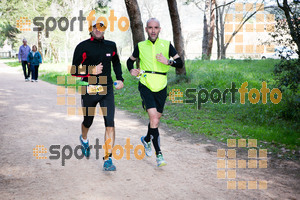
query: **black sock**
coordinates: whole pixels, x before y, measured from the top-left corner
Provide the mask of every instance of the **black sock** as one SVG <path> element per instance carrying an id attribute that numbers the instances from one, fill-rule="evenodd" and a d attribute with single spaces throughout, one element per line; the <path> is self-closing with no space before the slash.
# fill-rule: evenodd
<path id="1" fill-rule="evenodd" d="M 144 139 L 146 141 L 144 142 L 148 142 L 146 143 L 150 142 L 151 137 L 150 132 L 150 122 L 148 125 L 148 130 L 147 134 Z"/>
<path id="2" fill-rule="evenodd" d="M 152 141 L 153 143 L 154 149 L 155 147 L 156 155 L 161 154 L 162 154 L 161 152 L 160 145 L 160 141 L 158 128 L 150 128 L 150 133 L 153 137 Z"/>
<path id="3" fill-rule="evenodd" d="M 110 153 L 102 158 L 104 159 L 102 160 L 105 160 L 110 157 L 112 157 L 112 153 Z"/>

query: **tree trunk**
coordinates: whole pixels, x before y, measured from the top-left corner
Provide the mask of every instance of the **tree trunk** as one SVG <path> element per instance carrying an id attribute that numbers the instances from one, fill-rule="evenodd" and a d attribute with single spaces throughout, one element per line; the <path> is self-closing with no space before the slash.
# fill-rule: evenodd
<path id="1" fill-rule="evenodd" d="M 216 4 L 215 0 L 211 0 L 210 11 L 210 19 L 209 34 L 208 39 L 209 39 L 208 43 L 208 47 L 207 51 L 208 59 L 212 58 L 211 57 L 213 44 L 214 35 L 215 23 L 215 13 L 214 15 L 215 11 L 214 12 L 215 8 L 215 2 Z"/>
<path id="2" fill-rule="evenodd" d="M 133 45 L 134 49 L 136 45 L 140 42 L 145 40 L 144 33 L 143 24 L 141 19 L 141 15 L 138 4 L 137 0 L 125 0 L 125 3 L 127 11 L 130 21 L 130 25 L 132 33 L 133 43 Z M 137 59 L 136 65 L 138 69 L 139 67 L 139 59 Z"/>
<path id="3" fill-rule="evenodd" d="M 296 12 L 294 15 L 291 8 L 288 4 L 288 2 L 287 0 L 283 0 L 283 2 L 281 6 L 278 0 L 277 0 L 277 4 L 280 9 L 284 12 L 285 16 L 287 19 L 288 26 L 290 31 L 290 34 L 293 40 L 296 44 L 298 49 L 297 53 L 299 56 L 299 60 L 300 58 L 300 30 L 299 32 L 300 26 L 300 21 L 299 17 L 296 17 Z"/>
<path id="4" fill-rule="evenodd" d="M 205 8 L 203 22 L 203 32 L 202 49 L 202 59 L 208 59 L 208 40 L 209 34 L 207 18 L 209 11 L 208 12 L 210 1 L 211 0 L 206 0 L 205 3 Z"/>
<path id="5" fill-rule="evenodd" d="M 205 2 L 204 21 L 203 32 L 202 51 L 202 59 L 207 59 L 209 60 L 211 56 L 213 43 L 214 34 L 215 24 L 215 16 L 214 12 L 215 4 L 216 3 L 215 0 L 206 0 Z"/>
<path id="6" fill-rule="evenodd" d="M 54 63 L 58 63 L 59 59 L 59 52 L 58 54 L 56 47 L 55 49 L 55 45 L 52 45 L 54 44 L 50 42 L 51 53 L 53 56 L 53 61 Z"/>
<path id="7" fill-rule="evenodd" d="M 226 59 L 226 54 L 225 45 L 224 36 L 225 38 L 224 33 L 224 22 L 223 18 L 225 9 L 225 7 L 222 7 L 222 9 L 220 8 L 219 16 L 220 24 L 220 42 L 221 46 L 220 47 L 221 59 Z M 225 0 L 224 3 L 225 5 Z"/>
<path id="8" fill-rule="evenodd" d="M 64 57 L 65 63 L 68 63 L 68 46 L 67 48 L 69 41 L 69 28 L 66 32 L 65 30 L 65 36 L 64 51 Z"/>
<path id="9" fill-rule="evenodd" d="M 37 33 L 37 37 L 38 45 L 37 49 L 40 53 L 43 61 L 43 56 L 42 41 L 42 32 L 40 27 Z"/>
<path id="10" fill-rule="evenodd" d="M 224 0 L 222 5 L 218 5 L 216 1 L 217 0 L 211 0 L 212 4 L 211 20 L 215 19 L 212 16 L 214 15 L 213 11 L 215 10 L 216 12 L 216 16 L 215 21 L 216 19 L 216 24 L 217 38 L 216 36 L 218 49 L 217 51 L 218 53 L 218 59 L 226 59 L 226 50 L 228 46 L 228 44 L 225 44 L 224 37 L 224 25 L 225 27 L 224 19 L 224 15 L 225 7 L 227 7 L 229 6 L 237 0 L 233 0 L 230 2 L 226 3 L 226 0 Z M 211 23 L 211 28 L 213 24 L 214 23 Z"/>
<path id="11" fill-rule="evenodd" d="M 141 15 L 137 1 L 138 0 L 125 0 L 125 3 L 127 11 L 130 21 L 130 25 L 132 33 L 134 48 L 138 43 L 138 42 L 146 40 L 145 39 L 144 35 L 143 24 L 141 19 Z"/>
<path id="12" fill-rule="evenodd" d="M 217 34 L 216 38 L 217 42 L 217 59 L 219 60 L 221 57 L 220 37 L 219 24 L 219 8 L 217 8 L 216 11 L 216 30 Z M 216 7 L 218 6 L 216 2 Z"/>
<path id="13" fill-rule="evenodd" d="M 183 63 L 183 67 L 181 68 L 176 68 L 176 74 L 179 75 L 186 75 L 185 62 L 185 57 L 184 44 L 182 35 L 181 24 L 179 15 L 177 7 L 177 3 L 176 0 L 168 0 L 168 3 L 169 11 L 172 23 L 173 33 L 173 39 L 175 47 L 175 48 L 178 52 L 178 53 L 181 58 Z"/>

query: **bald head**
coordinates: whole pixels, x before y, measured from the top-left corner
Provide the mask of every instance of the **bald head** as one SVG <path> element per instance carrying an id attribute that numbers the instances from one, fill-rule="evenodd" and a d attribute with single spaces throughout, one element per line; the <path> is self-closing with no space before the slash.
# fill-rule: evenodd
<path id="1" fill-rule="evenodd" d="M 161 29 L 160 24 L 160 22 L 155 18 L 150 18 L 147 22 L 147 27 L 146 25 L 145 29 L 148 35 L 148 39 L 152 41 L 153 42 L 155 42 L 159 35 Z"/>
<path id="2" fill-rule="evenodd" d="M 160 28 L 160 23 L 158 19 L 154 18 L 149 18 L 151 19 L 148 19 L 146 23 L 147 24 L 147 28 L 150 22 L 156 22 Z"/>

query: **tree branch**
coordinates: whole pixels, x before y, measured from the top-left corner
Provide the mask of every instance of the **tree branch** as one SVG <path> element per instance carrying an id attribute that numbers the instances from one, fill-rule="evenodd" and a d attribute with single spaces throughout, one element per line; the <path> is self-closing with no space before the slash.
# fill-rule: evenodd
<path id="1" fill-rule="evenodd" d="M 240 24 L 238 29 L 234 31 L 229 40 L 226 44 L 225 48 L 227 48 L 229 44 L 233 38 L 239 31 L 248 20 L 258 12 L 256 11 L 254 11 L 251 15 L 246 18 L 247 19 L 243 18 L 245 19 L 242 24 Z M 270 8 L 271 6 L 267 7 L 264 8 Z"/>
<path id="2" fill-rule="evenodd" d="M 229 3 L 218 6 L 213 9 L 212 12 L 216 9 L 220 8 L 221 7 L 226 7 L 226 6 L 231 4 L 235 2 L 237 0 L 234 0 L 230 2 Z"/>

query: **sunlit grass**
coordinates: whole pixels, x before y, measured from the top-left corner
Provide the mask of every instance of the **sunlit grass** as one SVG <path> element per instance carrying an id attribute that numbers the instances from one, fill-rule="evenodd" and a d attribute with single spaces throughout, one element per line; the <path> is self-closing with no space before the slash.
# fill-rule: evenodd
<path id="1" fill-rule="evenodd" d="M 225 104 L 221 102 L 214 104 L 209 98 L 208 102 L 201 104 L 200 109 L 197 109 L 197 102 L 194 104 L 178 104 L 173 103 L 167 98 L 165 109 L 161 122 L 177 130 L 184 130 L 194 134 L 204 135 L 210 138 L 225 142 L 226 139 L 233 138 L 257 139 L 259 144 L 274 149 L 279 149 L 283 144 L 285 148 L 295 149 L 299 149 L 300 137 L 300 131 L 299 121 L 288 121 L 279 117 L 279 113 L 283 106 L 282 102 L 276 105 L 271 102 L 268 93 L 267 104 L 263 104 L 261 98 L 257 104 L 250 103 L 246 93 L 246 104 L 240 104 L 240 95 L 237 91 L 235 95 L 235 103 L 231 103 L 231 93 L 227 94 Z M 168 94 L 173 89 L 179 89 L 184 93 L 184 98 L 177 98 L 184 100 L 187 98 L 185 92 L 187 88 L 196 88 L 195 96 L 200 89 L 204 88 L 210 93 L 212 89 L 216 88 L 223 92 L 226 88 L 230 88 L 233 81 L 238 89 L 244 82 L 248 81 L 248 92 L 253 88 L 261 90 L 263 80 L 267 83 L 267 87 L 271 90 L 276 87 L 273 72 L 274 66 L 277 60 L 235 60 L 207 61 L 186 61 L 187 78 L 189 82 L 176 83 L 175 69 L 173 67 L 168 74 Z M 130 75 L 123 62 L 123 73 L 125 87 L 121 90 L 115 90 L 115 102 L 117 107 L 135 113 L 142 118 L 147 119 L 147 114 L 142 108 L 140 95 L 137 88 L 138 84 L 138 80 Z M 41 79 L 56 85 L 57 77 L 62 75 L 67 76 L 67 65 L 61 64 L 50 64 L 46 63 L 41 66 Z M 80 84 L 77 78 L 76 85 Z M 113 79 L 116 76 L 112 74 Z"/>

